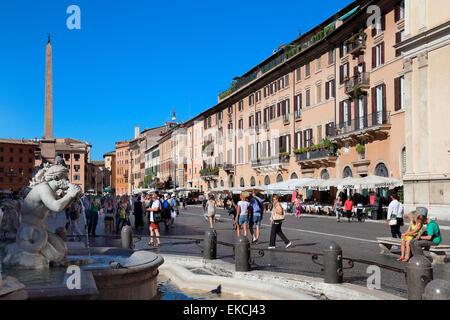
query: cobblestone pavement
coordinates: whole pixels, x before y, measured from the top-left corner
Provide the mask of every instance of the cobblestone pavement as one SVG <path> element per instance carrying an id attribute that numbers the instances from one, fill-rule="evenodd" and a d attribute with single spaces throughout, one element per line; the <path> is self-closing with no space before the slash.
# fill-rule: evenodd
<path id="1" fill-rule="evenodd" d="M 252 268 L 267 271 L 299 274 L 316 277 L 322 277 L 321 267 L 313 263 L 310 255 L 291 253 L 295 251 L 321 253 L 326 240 L 336 241 L 342 248 L 344 258 L 350 258 L 367 260 L 397 268 L 404 269 L 405 263 L 396 261 L 397 255 L 380 255 L 376 237 L 383 236 L 390 236 L 389 227 L 379 221 L 370 221 L 349 223 L 343 218 L 339 224 L 334 218 L 330 217 L 303 214 L 300 220 L 293 216 L 288 216 L 282 227 L 284 232 L 294 245 L 288 249 L 284 249 L 284 244 L 281 239 L 277 239 L 277 248 L 284 252 L 276 252 L 264 250 L 264 255 L 260 256 L 257 250 L 251 250 L 251 256 L 253 261 Z M 160 227 L 162 237 L 174 237 L 190 239 L 178 239 L 161 238 L 162 245 L 160 248 L 148 246 L 149 234 L 147 220 L 144 229 L 140 232 L 134 230 L 136 249 L 146 249 L 157 253 L 202 256 L 203 243 L 196 244 L 195 239 L 203 239 L 205 231 L 210 227 L 203 215 L 203 210 L 197 206 L 189 206 L 185 210 L 181 209 L 173 227 L 166 230 L 162 223 Z M 381 268 L 381 289 L 385 291 L 406 298 L 406 284 L 404 274 Z M 233 244 L 236 238 L 235 233 L 232 229 L 232 220 L 225 210 L 217 209 L 222 218 L 214 226 L 217 232 L 219 241 Z M 369 275 L 366 271 L 368 265 L 360 263 L 355 263 L 353 268 L 344 269 L 344 281 L 365 286 Z M 90 246 L 120 246 L 120 240 L 118 236 L 110 237 L 103 237 L 103 222 L 100 217 L 97 231 L 98 237 L 90 239 Z M 260 242 L 251 248 L 267 249 L 270 233 L 269 217 L 266 213 L 263 219 Z M 229 246 L 219 244 L 217 248 L 217 258 L 234 264 L 233 248 Z M 442 230 L 444 243 L 449 243 L 450 231 Z M 344 267 L 349 267 L 345 260 Z M 406 225 L 401 230 L 406 231 Z M 321 256 L 317 262 L 321 263 Z"/>

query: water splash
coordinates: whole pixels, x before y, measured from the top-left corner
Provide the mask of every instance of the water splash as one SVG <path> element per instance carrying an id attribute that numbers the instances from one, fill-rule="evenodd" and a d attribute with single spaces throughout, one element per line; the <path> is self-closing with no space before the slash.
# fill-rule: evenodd
<path id="1" fill-rule="evenodd" d="M 83 199 L 79 199 L 79 200 L 81 204 L 82 209 L 84 217 L 85 225 L 86 242 L 86 246 L 88 253 L 89 258 L 91 256 L 89 242 L 89 235 L 87 221 L 86 213 L 86 209 L 82 200 Z"/>

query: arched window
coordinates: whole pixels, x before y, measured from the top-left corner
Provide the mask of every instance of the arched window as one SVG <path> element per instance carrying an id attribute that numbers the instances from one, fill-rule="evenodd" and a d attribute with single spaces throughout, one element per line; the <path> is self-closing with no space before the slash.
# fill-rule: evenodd
<path id="1" fill-rule="evenodd" d="M 330 178 L 330 177 L 329 173 L 327 169 L 324 169 L 322 170 L 320 175 L 321 179 L 326 180 Z"/>
<path id="2" fill-rule="evenodd" d="M 223 187 L 224 187 L 224 182 L 222 179 L 220 182 L 220 186 Z"/>
<path id="3" fill-rule="evenodd" d="M 283 180 L 283 176 L 280 174 L 278 174 L 276 181 L 278 182 L 282 182 Z"/>
<path id="4" fill-rule="evenodd" d="M 254 177 L 252 175 L 250 182 L 250 186 L 256 186 L 256 182 Z"/>
<path id="5" fill-rule="evenodd" d="M 353 176 L 351 168 L 348 166 L 344 168 L 343 175 L 344 178 L 351 177 Z"/>
<path id="6" fill-rule="evenodd" d="M 217 188 L 217 180 L 214 180 L 214 188 Z"/>
<path id="7" fill-rule="evenodd" d="M 267 174 L 267 176 L 265 176 L 264 183 L 265 185 L 269 185 L 271 182 L 270 183 L 270 178 Z"/>
<path id="8" fill-rule="evenodd" d="M 240 181 L 240 187 L 245 187 L 245 183 L 244 178 L 241 178 Z"/>
<path id="9" fill-rule="evenodd" d="M 298 177 L 296 173 L 294 173 L 296 172 L 292 173 L 290 179 L 298 179 Z"/>
<path id="10" fill-rule="evenodd" d="M 380 163 L 376 166 L 375 171 L 375 175 L 378 176 L 385 177 L 389 177 L 388 169 L 387 168 L 384 163 Z"/>

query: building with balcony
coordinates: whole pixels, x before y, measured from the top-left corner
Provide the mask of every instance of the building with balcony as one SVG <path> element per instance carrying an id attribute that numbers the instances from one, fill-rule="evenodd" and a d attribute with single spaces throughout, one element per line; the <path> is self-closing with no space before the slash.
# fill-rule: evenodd
<path id="1" fill-rule="evenodd" d="M 129 182 L 131 169 L 130 160 L 130 142 L 131 141 L 127 140 L 116 142 L 115 147 L 116 171 L 116 194 L 121 195 L 125 195 L 130 193 L 130 184 Z"/>
<path id="2" fill-rule="evenodd" d="M 403 1 L 361 0 L 352 3 L 295 40 L 285 45 L 265 60 L 234 81 L 231 87 L 219 94 L 217 104 L 185 123 L 188 132 L 189 154 L 187 168 L 190 185 L 205 191 L 216 186 L 250 186 L 267 184 L 292 178 L 364 176 L 370 174 L 401 178 L 405 168 L 403 159 L 405 143 L 404 112 L 403 59 L 394 45 L 402 40 L 405 26 Z M 367 8 L 371 5 L 378 5 L 382 12 L 379 27 L 367 26 L 368 15 Z M 218 167 L 217 184 L 202 178 L 198 175 L 201 169 Z M 206 154 L 201 148 L 206 149 L 205 142 L 210 142 L 209 137 L 215 137 L 214 144 L 209 145 Z"/>

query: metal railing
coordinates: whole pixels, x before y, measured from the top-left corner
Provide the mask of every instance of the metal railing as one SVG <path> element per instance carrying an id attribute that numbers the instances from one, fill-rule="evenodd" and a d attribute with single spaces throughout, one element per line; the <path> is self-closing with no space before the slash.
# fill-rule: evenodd
<path id="1" fill-rule="evenodd" d="M 338 123 L 331 131 L 331 137 L 334 137 L 345 134 L 361 130 L 374 127 L 385 124 L 390 124 L 390 111 L 381 111 L 378 112 L 359 117 L 353 119 L 342 123 Z"/>
<path id="2" fill-rule="evenodd" d="M 353 54 L 361 50 L 366 48 L 364 39 L 356 38 L 358 39 L 356 39 L 352 41 L 347 41 L 347 50 L 349 54 Z"/>
<path id="3" fill-rule="evenodd" d="M 361 72 L 356 75 L 345 81 L 345 93 L 347 94 L 352 93 L 356 90 L 357 91 L 363 88 L 366 88 L 370 87 L 370 74 L 367 72 Z"/>
<path id="4" fill-rule="evenodd" d="M 321 149 L 312 150 L 308 151 L 299 153 L 296 154 L 296 161 L 305 161 L 309 160 L 316 159 L 333 156 L 335 155 L 335 150 L 331 148 L 323 148 Z"/>

